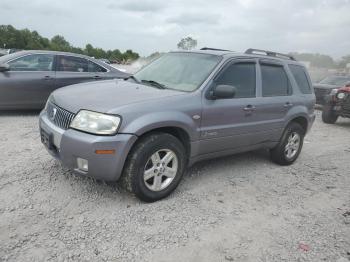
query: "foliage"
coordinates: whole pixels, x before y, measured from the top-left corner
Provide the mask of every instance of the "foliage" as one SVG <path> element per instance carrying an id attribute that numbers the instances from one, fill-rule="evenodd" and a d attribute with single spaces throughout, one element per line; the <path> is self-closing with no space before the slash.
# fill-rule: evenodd
<path id="1" fill-rule="evenodd" d="M 130 50 L 126 50 L 123 54 L 119 49 L 111 50 L 104 50 L 100 48 L 93 47 L 91 44 L 87 44 L 84 49 L 77 47 L 72 46 L 63 36 L 57 35 L 50 39 L 43 37 L 36 31 L 31 31 L 27 29 L 19 30 L 10 25 L 0 25 L 0 48 L 10 48 L 28 50 L 45 50 L 62 51 L 83 54 L 93 57 L 98 58 L 96 59 L 103 58 L 108 59 L 117 62 L 123 62 L 125 63 L 133 61 L 139 58 L 139 54 Z"/>
<path id="2" fill-rule="evenodd" d="M 193 38 L 189 36 L 185 38 L 182 38 L 178 44 L 177 45 L 178 49 L 186 50 L 190 50 L 196 48 L 197 44 L 197 40 L 193 39 Z"/>

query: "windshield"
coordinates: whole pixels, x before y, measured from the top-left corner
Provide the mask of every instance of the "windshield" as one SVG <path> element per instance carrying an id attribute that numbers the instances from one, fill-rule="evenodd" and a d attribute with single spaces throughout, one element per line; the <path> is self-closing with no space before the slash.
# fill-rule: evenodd
<path id="1" fill-rule="evenodd" d="M 190 53 L 169 53 L 164 55 L 136 73 L 134 76 L 141 82 L 156 83 L 168 88 L 177 90 L 190 92 L 193 91 L 199 87 L 209 75 L 222 58 L 220 56 L 204 54 Z"/>
<path id="2" fill-rule="evenodd" d="M 350 82 L 350 77 L 334 76 L 329 76 L 331 77 L 327 77 L 320 82 L 320 84 L 334 85 L 338 86 L 342 86 Z"/>

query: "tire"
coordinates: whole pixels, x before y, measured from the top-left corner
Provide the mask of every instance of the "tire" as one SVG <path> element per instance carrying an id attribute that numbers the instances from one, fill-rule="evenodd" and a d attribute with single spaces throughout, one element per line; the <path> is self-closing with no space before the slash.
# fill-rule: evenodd
<path id="1" fill-rule="evenodd" d="M 298 157 L 301 151 L 303 144 L 305 133 L 305 131 L 300 124 L 293 122 L 286 127 L 284 132 L 278 145 L 272 149 L 270 151 L 271 160 L 276 163 L 280 165 L 290 165 L 294 163 Z M 287 150 L 287 146 L 288 148 L 290 150 Z M 295 139 L 295 143 L 293 142 Z"/>
<path id="2" fill-rule="evenodd" d="M 152 133 L 140 139 L 135 145 L 129 154 L 126 161 L 121 179 L 122 186 L 135 195 L 141 200 L 145 202 L 153 202 L 164 198 L 168 196 L 176 189 L 182 178 L 187 162 L 186 151 L 183 144 L 175 137 L 169 134 L 163 133 Z"/>
<path id="3" fill-rule="evenodd" d="M 328 105 L 326 105 L 323 107 L 322 114 L 322 121 L 327 124 L 334 124 L 337 120 L 338 119 L 338 115 L 335 114 L 334 110 L 332 110 L 332 107 Z"/>

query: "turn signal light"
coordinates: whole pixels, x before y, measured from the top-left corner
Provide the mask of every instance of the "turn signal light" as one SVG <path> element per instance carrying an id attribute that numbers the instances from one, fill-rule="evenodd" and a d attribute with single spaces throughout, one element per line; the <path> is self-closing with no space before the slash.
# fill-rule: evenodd
<path id="1" fill-rule="evenodd" d="M 98 154 L 115 154 L 115 150 L 95 150 L 95 153 Z"/>

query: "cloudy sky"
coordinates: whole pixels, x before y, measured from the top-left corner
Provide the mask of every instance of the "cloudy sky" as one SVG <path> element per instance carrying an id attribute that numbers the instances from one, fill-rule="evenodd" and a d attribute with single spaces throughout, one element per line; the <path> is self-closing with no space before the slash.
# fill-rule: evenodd
<path id="1" fill-rule="evenodd" d="M 190 35 L 198 40 L 198 47 L 207 46 L 242 51 L 250 47 L 266 49 L 284 52 L 294 51 L 305 52 L 318 52 L 328 54 L 338 58 L 346 54 L 350 54 L 350 0 L 216 0 L 212 1 L 198 0 L 104 0 L 100 1 L 92 0 L 30 0 L 0 0 L 0 24 L 11 24 L 18 28 L 27 28 L 38 31 L 42 35 L 49 38 L 57 34 L 63 35 L 73 45 L 82 47 L 87 43 L 107 49 L 132 49 L 143 55 L 148 55 L 155 51 L 167 51 L 176 49 L 177 42 L 183 37 Z"/>

